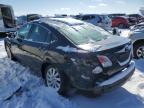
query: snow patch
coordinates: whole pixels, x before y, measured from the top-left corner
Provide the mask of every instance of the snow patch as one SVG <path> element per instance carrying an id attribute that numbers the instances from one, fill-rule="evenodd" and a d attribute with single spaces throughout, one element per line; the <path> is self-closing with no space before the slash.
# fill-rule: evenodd
<path id="1" fill-rule="evenodd" d="M 14 62 L 7 58 L 7 56 L 4 47 L 4 42 L 2 41 L 0 41 L 0 108 L 77 108 L 77 106 L 68 99 L 65 98 L 56 93 L 55 91 L 51 89 L 46 87 L 44 83 L 43 79 L 42 79 L 30 73 L 35 73 L 30 70 L 30 69 L 23 66 L 18 63 Z"/>
<path id="2" fill-rule="evenodd" d="M 69 46 L 59 46 L 55 48 L 63 51 L 66 52 L 74 52 L 85 53 L 87 51 L 76 49 L 78 48 L 74 48 Z"/>

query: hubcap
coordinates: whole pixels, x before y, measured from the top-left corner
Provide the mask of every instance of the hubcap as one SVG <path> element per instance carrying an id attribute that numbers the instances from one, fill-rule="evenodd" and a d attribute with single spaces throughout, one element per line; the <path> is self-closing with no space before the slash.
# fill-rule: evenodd
<path id="1" fill-rule="evenodd" d="M 142 46 L 138 48 L 136 54 L 137 52 L 137 57 L 140 58 L 144 58 L 144 46 Z"/>
<path id="2" fill-rule="evenodd" d="M 49 68 L 47 71 L 46 79 L 47 81 L 47 86 L 56 90 L 57 91 L 59 91 L 61 83 L 61 81 L 59 73 L 57 69 L 55 68 Z"/>
<path id="3" fill-rule="evenodd" d="M 12 58 L 11 55 L 10 49 L 7 47 L 9 46 L 6 47 L 8 58 L 12 59 L 10 58 Z"/>

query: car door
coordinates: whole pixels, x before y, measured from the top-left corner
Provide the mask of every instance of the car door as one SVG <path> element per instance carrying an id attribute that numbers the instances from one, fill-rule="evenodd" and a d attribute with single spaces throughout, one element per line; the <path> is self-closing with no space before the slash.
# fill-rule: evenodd
<path id="1" fill-rule="evenodd" d="M 23 46 L 22 47 L 23 50 L 26 56 L 25 61 L 26 59 L 27 65 L 28 65 L 35 70 L 40 72 L 41 66 L 43 62 L 44 58 L 44 56 L 47 52 L 50 46 L 51 37 L 50 34 L 51 33 L 50 30 L 49 30 L 41 25 L 39 24 L 33 24 L 31 31 L 29 34 L 29 37 L 25 40 L 23 41 L 25 41 Z"/>
<path id="2" fill-rule="evenodd" d="M 28 36 L 28 35 L 30 32 L 32 25 L 30 24 L 26 24 L 28 25 L 25 25 L 18 30 L 15 35 L 16 35 L 15 38 L 11 38 L 11 50 L 16 59 L 17 59 L 22 62 L 24 60 L 25 60 L 26 55 L 24 55 L 26 54 L 22 52 L 24 52 L 22 48 L 24 44 L 25 41 L 23 40 L 26 40 Z"/>

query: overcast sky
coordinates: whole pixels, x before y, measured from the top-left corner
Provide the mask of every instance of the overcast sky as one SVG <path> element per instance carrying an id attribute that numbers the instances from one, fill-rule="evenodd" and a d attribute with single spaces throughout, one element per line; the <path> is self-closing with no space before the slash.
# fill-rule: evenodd
<path id="1" fill-rule="evenodd" d="M 139 13 L 139 11 L 140 7 L 144 6 L 144 0 L 0 0 L 0 3 L 4 4 L 8 4 L 12 6 L 14 10 L 16 16 L 21 15 L 22 15 L 30 13 L 36 13 L 44 15 L 62 14 L 70 14 L 87 13 L 124 13 Z"/>

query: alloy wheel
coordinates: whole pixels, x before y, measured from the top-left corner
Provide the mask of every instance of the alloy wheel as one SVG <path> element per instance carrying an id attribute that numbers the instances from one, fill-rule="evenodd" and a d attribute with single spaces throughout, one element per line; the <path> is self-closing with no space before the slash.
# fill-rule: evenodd
<path id="1" fill-rule="evenodd" d="M 144 46 L 140 46 L 137 50 L 136 53 L 138 58 L 144 58 Z"/>
<path id="2" fill-rule="evenodd" d="M 61 84 L 61 80 L 60 75 L 57 69 L 55 68 L 49 68 L 47 71 L 46 78 L 46 82 L 48 87 L 52 88 L 57 91 L 61 90 L 60 89 Z"/>

